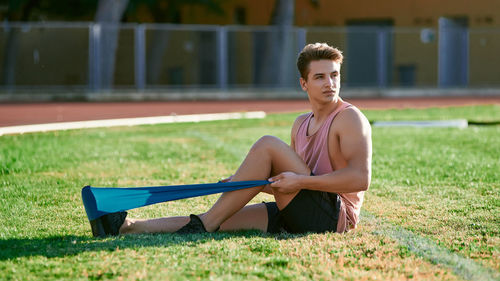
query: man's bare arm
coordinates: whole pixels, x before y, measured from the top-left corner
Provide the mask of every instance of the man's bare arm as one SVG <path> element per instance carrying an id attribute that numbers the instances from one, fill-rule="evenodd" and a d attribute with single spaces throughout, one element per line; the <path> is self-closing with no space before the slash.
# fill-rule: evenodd
<path id="1" fill-rule="evenodd" d="M 307 189 L 324 191 L 338 193 L 347 193 L 367 190 L 370 184 L 371 176 L 371 157 L 372 153 L 371 140 L 371 129 L 368 121 L 360 111 L 356 110 L 348 110 L 343 114 L 338 116 L 336 131 L 339 139 L 340 150 L 347 163 L 347 166 L 328 174 L 317 176 L 309 176 L 297 175 L 293 173 L 283 173 L 270 179 L 277 182 L 272 184 L 273 188 L 277 188 L 281 192 L 287 193 L 294 192 L 299 189 Z"/>

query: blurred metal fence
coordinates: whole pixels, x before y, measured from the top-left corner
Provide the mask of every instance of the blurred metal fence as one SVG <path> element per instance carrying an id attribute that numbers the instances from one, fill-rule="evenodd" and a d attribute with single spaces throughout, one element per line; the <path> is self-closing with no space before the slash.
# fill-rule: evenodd
<path id="1" fill-rule="evenodd" d="M 95 93 L 125 90 L 140 91 L 178 89 L 209 89 L 220 90 L 243 89 L 298 89 L 298 75 L 295 64 L 296 56 L 306 43 L 326 42 L 343 50 L 345 57 L 342 72 L 343 88 L 365 87 L 370 88 L 439 88 L 500 87 L 500 55 L 500 30 L 461 28 L 441 21 L 438 28 L 358 27 L 329 28 L 325 27 L 290 28 L 285 30 L 270 26 L 228 26 L 149 24 L 124 24 L 117 26 L 104 26 L 94 23 L 14 23 L 4 22 L 0 29 L 0 91 L 11 93 L 26 91 L 78 91 Z M 118 42 L 115 50 L 105 50 L 110 32 L 116 32 Z M 111 79 L 106 76 L 111 63 Z"/>

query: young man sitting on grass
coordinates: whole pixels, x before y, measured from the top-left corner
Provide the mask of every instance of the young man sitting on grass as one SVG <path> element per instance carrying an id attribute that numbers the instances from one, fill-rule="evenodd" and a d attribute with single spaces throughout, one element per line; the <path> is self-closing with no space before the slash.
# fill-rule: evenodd
<path id="1" fill-rule="evenodd" d="M 292 127 L 290 145 L 273 136 L 264 136 L 253 145 L 236 173 L 225 181 L 270 180 L 272 184 L 223 193 L 213 206 L 205 214 L 142 220 L 126 218 L 126 212 L 108 214 L 106 220 L 111 224 L 108 235 L 136 233 L 155 233 L 162 232 L 195 233 L 257 229 L 266 232 L 274 233 L 285 231 L 292 233 L 319 232 L 329 231 L 343 233 L 355 227 L 359 220 L 359 216 L 364 194 L 370 185 L 371 173 L 371 130 L 368 120 L 358 109 L 340 98 L 340 72 L 343 56 L 340 51 L 325 44 L 308 44 L 300 53 L 297 62 L 302 90 L 307 92 L 312 112 L 298 116 Z M 267 192 L 274 196 L 275 202 L 245 205 L 260 192 Z"/>

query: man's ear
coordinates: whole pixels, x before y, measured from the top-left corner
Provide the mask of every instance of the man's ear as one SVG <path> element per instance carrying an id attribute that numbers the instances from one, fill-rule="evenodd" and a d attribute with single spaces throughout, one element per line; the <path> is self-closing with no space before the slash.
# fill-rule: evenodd
<path id="1" fill-rule="evenodd" d="M 307 92 L 307 81 L 301 77 L 300 77 L 299 81 L 302 89 Z"/>

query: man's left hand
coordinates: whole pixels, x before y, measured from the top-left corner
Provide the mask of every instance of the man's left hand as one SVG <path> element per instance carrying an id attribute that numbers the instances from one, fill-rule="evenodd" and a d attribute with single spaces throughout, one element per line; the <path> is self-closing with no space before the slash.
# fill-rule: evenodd
<path id="1" fill-rule="evenodd" d="M 268 179 L 272 182 L 270 185 L 273 189 L 281 193 L 293 193 L 298 191 L 302 188 L 299 183 L 301 178 L 305 176 L 294 173 L 292 172 L 284 172 Z"/>

